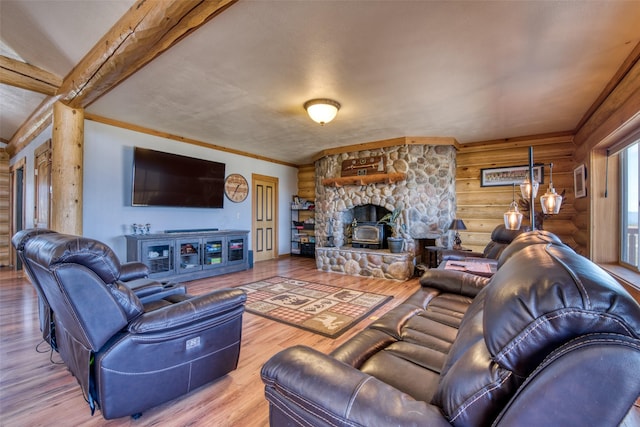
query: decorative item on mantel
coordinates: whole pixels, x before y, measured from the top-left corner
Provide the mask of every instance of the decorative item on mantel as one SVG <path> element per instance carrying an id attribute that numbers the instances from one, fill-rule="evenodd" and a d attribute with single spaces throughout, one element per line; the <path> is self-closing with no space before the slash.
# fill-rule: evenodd
<path id="1" fill-rule="evenodd" d="M 370 156 L 370 157 L 346 159 L 342 162 L 341 171 L 341 177 L 354 176 L 360 176 L 376 174 L 380 174 L 385 172 L 385 162 L 383 156 Z"/>
<path id="2" fill-rule="evenodd" d="M 454 219 L 451 224 L 449 228 L 449 230 L 455 230 L 455 235 L 453 249 L 457 250 L 461 250 L 462 248 L 462 242 L 460 237 L 459 230 L 465 230 L 467 229 L 462 219 Z"/>

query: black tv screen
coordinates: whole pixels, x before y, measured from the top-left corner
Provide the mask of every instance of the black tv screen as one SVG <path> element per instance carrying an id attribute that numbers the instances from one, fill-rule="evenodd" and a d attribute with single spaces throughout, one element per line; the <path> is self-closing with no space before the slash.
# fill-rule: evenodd
<path id="1" fill-rule="evenodd" d="M 225 164 L 221 163 L 147 149 L 134 147 L 132 206 L 165 206 L 211 208 L 223 208 Z"/>

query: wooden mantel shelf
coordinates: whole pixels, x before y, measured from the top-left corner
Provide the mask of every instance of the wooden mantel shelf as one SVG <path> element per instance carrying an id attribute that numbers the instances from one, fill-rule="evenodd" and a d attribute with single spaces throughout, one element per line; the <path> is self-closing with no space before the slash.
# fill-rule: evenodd
<path id="1" fill-rule="evenodd" d="M 388 174 L 378 174 L 332 178 L 326 178 L 322 180 L 322 184 L 325 186 L 341 187 L 347 185 L 364 185 L 383 182 L 389 184 L 401 181 L 406 180 L 406 173 L 390 173 Z"/>

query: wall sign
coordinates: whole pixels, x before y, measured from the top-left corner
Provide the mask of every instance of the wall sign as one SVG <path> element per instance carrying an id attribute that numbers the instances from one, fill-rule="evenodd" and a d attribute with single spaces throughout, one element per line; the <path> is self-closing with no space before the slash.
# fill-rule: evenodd
<path id="1" fill-rule="evenodd" d="M 355 159 L 349 159 L 342 162 L 341 177 L 353 176 L 364 176 L 374 174 L 385 173 L 385 165 L 383 156 L 374 156 L 370 157 Z"/>

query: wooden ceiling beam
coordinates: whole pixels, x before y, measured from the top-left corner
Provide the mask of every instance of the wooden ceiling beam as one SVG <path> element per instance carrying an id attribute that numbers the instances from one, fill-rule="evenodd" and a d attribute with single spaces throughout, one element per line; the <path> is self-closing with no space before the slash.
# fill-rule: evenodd
<path id="1" fill-rule="evenodd" d="M 22 125 L 10 140 L 7 150 L 12 157 L 30 143 L 43 128 L 43 123 L 50 123 L 53 105 L 57 99 L 73 108 L 85 108 L 106 93 L 185 37 L 238 0 L 138 0 L 96 44 L 63 80 L 57 92 L 56 100 L 46 99 Z"/>
<path id="2" fill-rule="evenodd" d="M 0 83 L 32 91 L 51 96 L 55 95 L 59 87 L 62 83 L 62 79 L 56 75 L 47 71 L 26 63 L 4 56 L 0 55 Z"/>

